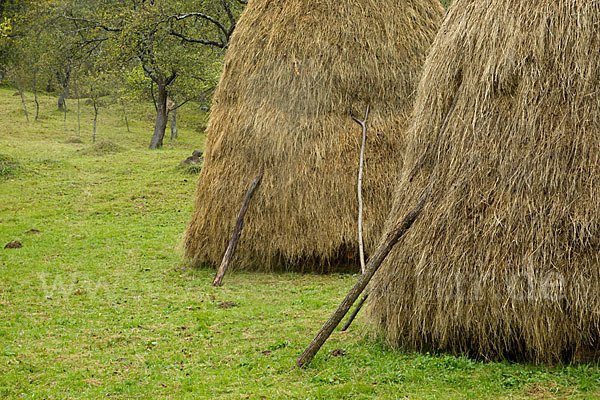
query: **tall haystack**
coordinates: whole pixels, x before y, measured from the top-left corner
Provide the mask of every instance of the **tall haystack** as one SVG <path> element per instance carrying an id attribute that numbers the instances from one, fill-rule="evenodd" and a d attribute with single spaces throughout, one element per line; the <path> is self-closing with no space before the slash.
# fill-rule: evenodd
<path id="1" fill-rule="evenodd" d="M 431 183 L 433 194 L 417 222 L 389 256 L 373 283 L 369 307 L 370 318 L 392 344 L 410 348 L 466 353 L 485 358 L 507 357 L 542 362 L 569 360 L 600 349 L 600 3 L 586 0 L 457 0 L 450 10 L 428 56 L 417 96 L 414 121 L 408 141 L 407 155 L 396 191 L 392 216 L 408 212 Z"/>
<path id="2" fill-rule="evenodd" d="M 218 264 L 223 256 L 239 209 L 248 185 L 261 171 L 264 176 L 247 212 L 245 225 L 235 258 L 237 267 L 259 270 L 329 271 L 342 268 L 358 269 L 357 217 L 358 207 L 356 187 L 362 129 L 351 119 L 351 112 L 360 117 L 370 104 L 363 189 L 364 205 L 364 232 L 367 249 L 371 249 L 381 231 L 390 209 L 394 186 L 402 160 L 408 119 L 425 56 L 441 23 L 444 11 L 437 0 L 310 0 L 251 0 L 241 17 L 227 52 L 224 72 L 215 96 L 209 126 L 204 166 L 200 175 L 194 214 L 185 236 L 186 256 L 198 263 Z"/>

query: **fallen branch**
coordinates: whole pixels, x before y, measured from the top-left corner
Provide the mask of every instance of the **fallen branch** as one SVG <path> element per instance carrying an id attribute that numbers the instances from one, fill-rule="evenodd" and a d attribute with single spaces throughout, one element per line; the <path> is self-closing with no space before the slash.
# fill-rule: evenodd
<path id="1" fill-rule="evenodd" d="M 218 269 L 212 284 L 214 287 L 222 286 L 222 281 L 225 275 L 230 262 L 234 254 L 244 226 L 244 218 L 251 199 L 254 193 L 258 187 L 262 179 L 262 174 L 257 176 L 250 185 L 248 189 L 238 215 L 236 221 L 228 246 L 221 263 Z"/>
<path id="2" fill-rule="evenodd" d="M 348 311 L 356 300 L 364 290 L 386 257 L 398 241 L 409 229 L 421 213 L 431 193 L 431 187 L 429 187 L 412 210 L 388 232 L 384 239 L 378 246 L 374 253 L 370 258 L 366 266 L 365 273 L 361 275 L 358 281 L 346 296 L 342 302 L 321 329 L 296 362 L 296 367 L 302 367 L 310 363 L 311 361 Z"/>

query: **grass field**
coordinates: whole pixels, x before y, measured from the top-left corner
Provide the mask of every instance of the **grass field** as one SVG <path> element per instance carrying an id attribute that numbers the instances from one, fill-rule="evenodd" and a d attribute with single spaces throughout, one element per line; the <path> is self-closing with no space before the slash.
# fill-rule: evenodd
<path id="1" fill-rule="evenodd" d="M 173 149 L 147 151 L 153 123 L 151 109 L 145 104 L 129 116 L 133 132 L 126 132 L 119 107 L 101 110 L 97 141 L 110 141 L 113 145 L 91 145 L 91 106 L 83 104 L 81 143 L 66 143 L 77 134 L 75 113 L 69 111 L 66 128 L 52 98 L 43 96 L 40 121 L 26 123 L 19 98 L 7 87 L 0 89 L 0 155 L 0 190 L 0 398 L 57 399 L 85 398 L 262 399 L 393 399 L 600 398 L 600 370 L 597 364 L 547 367 L 507 363 L 488 363 L 445 355 L 410 354 L 394 351 L 370 337 L 363 321 L 355 324 L 349 333 L 336 333 L 307 369 L 290 371 L 295 359 L 356 279 L 355 275 L 229 274 L 222 289 L 210 287 L 213 271 L 186 268 L 178 245 L 192 211 L 196 177 L 178 169 L 179 162 L 205 143 L 202 131 L 206 116 L 190 107 L 180 113 L 180 136 Z M 3 249 L 5 243 L 20 240 L 23 248 Z"/>

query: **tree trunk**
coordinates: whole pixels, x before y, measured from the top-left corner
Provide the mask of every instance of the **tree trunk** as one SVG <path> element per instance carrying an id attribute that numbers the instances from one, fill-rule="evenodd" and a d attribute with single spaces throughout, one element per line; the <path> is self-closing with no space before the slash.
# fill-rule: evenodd
<path id="1" fill-rule="evenodd" d="M 130 128 L 129 126 L 128 119 L 126 111 L 125 102 L 122 100 L 121 99 L 122 108 L 128 134 L 130 132 Z"/>
<path id="2" fill-rule="evenodd" d="M 166 86 L 163 82 L 158 85 L 158 94 L 156 106 L 157 115 L 156 120 L 154 132 L 151 141 L 149 148 L 152 149 L 157 149 L 162 148 L 167 123 L 168 119 L 167 110 L 167 93 Z"/>
<path id="3" fill-rule="evenodd" d="M 176 109 L 172 109 L 170 113 L 171 113 L 171 121 L 170 125 L 171 129 L 171 134 L 170 141 L 171 149 L 173 146 L 173 140 L 177 138 L 178 137 L 177 120 L 177 113 Z"/>
<path id="4" fill-rule="evenodd" d="M 29 121 L 29 117 L 27 108 L 25 100 L 23 91 L 19 85 L 17 85 L 17 89 L 21 99 L 23 108 L 24 108 L 26 119 L 28 123 Z"/>
<path id="5" fill-rule="evenodd" d="M 93 143 L 95 143 L 96 139 L 96 129 L 97 125 L 98 107 L 96 102 L 94 99 L 93 103 L 94 111 L 93 133 Z"/>
<path id="6" fill-rule="evenodd" d="M 65 106 L 65 102 L 63 93 L 62 92 L 59 94 L 58 101 L 58 109 L 62 111 L 63 110 Z"/>
<path id="7" fill-rule="evenodd" d="M 79 87 L 77 84 L 75 88 L 77 100 L 77 115 L 78 133 L 78 137 L 82 136 L 81 135 L 80 113 L 80 102 L 79 91 Z"/>
<path id="8" fill-rule="evenodd" d="M 36 108 L 35 121 L 39 120 L 38 119 L 39 113 L 39 103 L 37 93 L 37 72 L 38 74 L 37 67 L 34 71 L 33 78 L 33 85 L 34 99 L 36 104 Z"/>
<path id="9" fill-rule="evenodd" d="M 66 100 L 68 97 L 68 86 L 67 88 L 63 88 L 63 90 L 60 94 L 58 100 L 58 106 L 59 110 L 65 112 L 67 108 Z"/>
<path id="10" fill-rule="evenodd" d="M 67 106 L 66 104 L 66 100 L 69 94 L 70 70 L 66 70 L 64 75 L 61 75 L 61 73 L 57 72 L 57 77 L 62 89 L 58 99 L 58 107 L 60 111 L 65 111 Z"/>

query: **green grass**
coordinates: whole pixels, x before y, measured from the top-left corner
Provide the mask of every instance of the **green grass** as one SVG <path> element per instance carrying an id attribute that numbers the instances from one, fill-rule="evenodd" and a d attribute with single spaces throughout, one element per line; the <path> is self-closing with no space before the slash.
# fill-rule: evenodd
<path id="1" fill-rule="evenodd" d="M 14 159 L 13 157 L 2 154 L 0 154 L 0 179 L 5 179 L 13 176 L 17 174 L 21 170 L 21 166 L 18 160 Z"/>
<path id="2" fill-rule="evenodd" d="M 206 124 L 205 116 L 192 106 L 180 112 L 180 136 L 173 149 L 147 151 L 152 128 L 151 106 L 143 105 L 129 116 L 133 132 L 125 131 L 118 108 L 101 110 L 97 139 L 120 147 L 118 152 L 99 150 L 91 144 L 91 109 L 84 105 L 81 143 L 67 143 L 68 139 L 77 136 L 75 114 L 70 111 L 65 130 L 60 112 L 54 111 L 55 98 L 43 97 L 41 120 L 26 124 L 19 100 L 10 89 L 0 87 L 0 152 L 19 162 L 18 171 L 0 180 L 0 398 L 67 399 L 73 398 L 272 399 L 397 399 L 596 398 L 600 398 L 600 371 L 597 365 L 549 367 L 504 363 L 487 363 L 445 355 L 411 354 L 394 351 L 370 337 L 363 322 L 357 322 L 348 333 L 335 333 L 307 369 L 290 371 L 294 361 L 355 280 L 357 276 L 235 273 L 228 275 L 223 289 L 210 287 L 213 271 L 187 269 L 178 246 L 192 211 L 196 177 L 179 170 L 179 163 L 204 143 L 204 135 L 194 127 Z M 15 240 L 23 242 L 22 249 L 2 249 L 5 243 Z M 345 350 L 344 357 L 331 356 L 335 349 Z"/>

